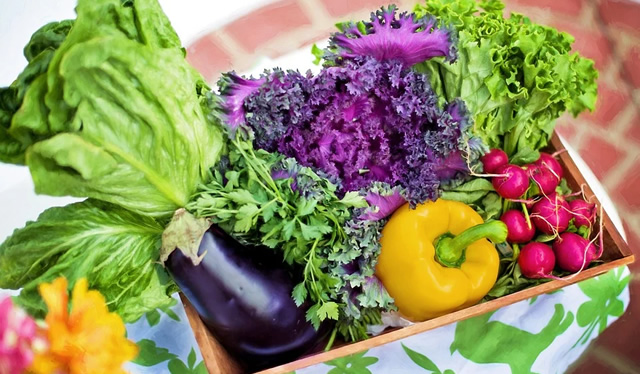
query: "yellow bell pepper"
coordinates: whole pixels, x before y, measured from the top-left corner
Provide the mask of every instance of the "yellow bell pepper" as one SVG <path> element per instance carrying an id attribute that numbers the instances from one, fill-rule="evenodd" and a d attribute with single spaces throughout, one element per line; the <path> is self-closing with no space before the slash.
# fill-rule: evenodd
<path id="1" fill-rule="evenodd" d="M 492 221 L 484 223 L 480 215 L 464 203 L 439 199 L 434 202 L 428 202 L 411 209 L 407 203 L 396 211 L 382 230 L 381 251 L 376 268 L 376 274 L 394 300 L 401 314 L 414 321 L 422 321 L 473 305 L 482 299 L 496 282 L 499 268 L 499 257 L 494 245 L 485 238 L 497 243 L 506 241 L 507 227 L 500 221 Z"/>

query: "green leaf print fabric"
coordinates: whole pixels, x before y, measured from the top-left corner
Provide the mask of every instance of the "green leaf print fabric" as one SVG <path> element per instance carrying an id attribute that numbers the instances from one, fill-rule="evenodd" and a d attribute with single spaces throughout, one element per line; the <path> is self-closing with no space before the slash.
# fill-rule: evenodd
<path id="1" fill-rule="evenodd" d="M 629 303 L 629 288 L 630 273 L 627 267 L 620 267 L 598 277 L 567 287 L 555 292 L 520 302 L 483 315 L 423 333 L 333 361 L 298 370 L 295 374 L 300 374 L 413 373 L 450 374 L 470 373 L 475 374 L 500 374 L 563 373 L 584 351 L 589 343 L 610 324 L 622 315 Z"/>
<path id="2" fill-rule="evenodd" d="M 400 374 L 407 373 L 452 374 L 468 373 L 475 374 L 539 373 L 544 374 L 563 373 L 584 351 L 590 342 L 609 325 L 623 314 L 629 303 L 629 283 L 631 276 L 627 267 L 621 267 L 595 278 L 543 295 L 511 305 L 490 313 L 432 330 L 362 352 L 299 370 L 295 374 Z M 175 294 L 176 304 L 148 314 L 136 322 L 127 325 L 127 336 L 138 344 L 141 352 L 134 361 L 126 364 L 125 369 L 132 374 L 206 374 L 207 371 L 180 300 Z M 0 296 L 9 295 L 10 291 L 0 290 Z"/>

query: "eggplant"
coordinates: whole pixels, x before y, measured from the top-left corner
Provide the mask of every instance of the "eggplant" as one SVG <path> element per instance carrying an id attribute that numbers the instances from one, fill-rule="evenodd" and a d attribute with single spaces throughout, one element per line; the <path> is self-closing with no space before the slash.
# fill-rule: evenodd
<path id="1" fill-rule="evenodd" d="M 210 331 L 225 348 L 250 370 L 257 370 L 291 361 L 316 346 L 326 333 L 326 326 L 317 331 L 304 319 L 308 305 L 297 307 L 291 296 L 295 283 L 292 276 L 279 257 L 269 248 L 244 246 L 217 226 L 213 225 L 204 233 L 198 249 L 198 254 L 203 260 L 197 265 L 179 249 L 172 252 L 164 264 L 181 290 L 197 311 Z"/>

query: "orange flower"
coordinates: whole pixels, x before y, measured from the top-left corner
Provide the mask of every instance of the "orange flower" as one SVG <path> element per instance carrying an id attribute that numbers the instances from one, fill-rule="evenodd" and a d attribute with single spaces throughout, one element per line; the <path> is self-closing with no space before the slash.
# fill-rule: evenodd
<path id="1" fill-rule="evenodd" d="M 77 281 L 72 292 L 72 304 L 70 314 L 68 307 L 67 280 L 59 277 L 50 284 L 44 283 L 39 285 L 39 291 L 48 307 L 48 313 L 45 319 L 49 344 L 48 350 L 41 354 L 37 354 L 29 371 L 38 374 L 80 374 L 125 373 L 122 364 L 135 358 L 138 352 L 138 346 L 125 338 L 125 327 L 121 319 L 117 314 L 109 312 L 103 296 L 97 291 L 88 289 L 88 282 L 84 278 Z"/>

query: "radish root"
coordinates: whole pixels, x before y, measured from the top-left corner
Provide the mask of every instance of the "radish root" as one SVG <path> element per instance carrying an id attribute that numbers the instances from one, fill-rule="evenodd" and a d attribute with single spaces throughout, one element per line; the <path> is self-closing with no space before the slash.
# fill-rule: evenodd
<path id="1" fill-rule="evenodd" d="M 463 159 L 464 159 L 468 169 L 469 173 L 471 176 L 480 177 L 507 177 L 510 175 L 506 174 L 494 174 L 486 173 L 488 174 L 476 173 L 472 168 L 470 160 L 471 152 L 468 139 L 465 139 L 466 148 L 466 152 L 462 152 L 463 154 Z"/>

